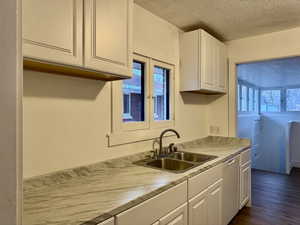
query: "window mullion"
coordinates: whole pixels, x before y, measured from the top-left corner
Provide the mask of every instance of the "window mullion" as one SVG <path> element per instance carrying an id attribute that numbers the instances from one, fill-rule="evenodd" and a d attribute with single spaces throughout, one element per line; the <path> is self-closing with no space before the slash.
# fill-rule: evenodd
<path id="1" fill-rule="evenodd" d="M 285 88 L 281 88 L 281 112 L 286 112 L 287 111 L 286 108 L 286 89 Z"/>

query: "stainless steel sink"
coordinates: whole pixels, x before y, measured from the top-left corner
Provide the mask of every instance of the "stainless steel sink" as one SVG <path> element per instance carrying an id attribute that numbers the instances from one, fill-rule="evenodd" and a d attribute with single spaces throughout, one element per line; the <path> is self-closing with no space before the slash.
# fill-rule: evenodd
<path id="1" fill-rule="evenodd" d="M 216 158 L 218 157 L 216 156 L 201 154 L 185 152 L 174 152 L 167 156 L 170 158 L 172 158 L 180 160 L 192 162 L 201 163 L 201 164 L 207 162 Z"/>
<path id="2" fill-rule="evenodd" d="M 200 154 L 185 152 L 173 152 L 164 157 L 155 159 L 146 159 L 135 162 L 135 164 L 143 166 L 172 172 L 177 173 L 181 173 L 200 165 L 204 163 L 214 159 L 218 157 L 216 156 Z"/>
<path id="3" fill-rule="evenodd" d="M 175 171 L 181 172 L 191 168 L 195 166 L 193 163 L 188 163 L 190 162 L 176 160 L 168 158 L 160 158 L 146 163 L 147 166 L 157 168 L 166 170 Z"/>

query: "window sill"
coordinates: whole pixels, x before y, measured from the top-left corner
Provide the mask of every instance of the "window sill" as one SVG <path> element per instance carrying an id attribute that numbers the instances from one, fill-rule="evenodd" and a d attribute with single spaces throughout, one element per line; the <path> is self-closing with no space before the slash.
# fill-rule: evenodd
<path id="1" fill-rule="evenodd" d="M 108 147 L 111 147 L 121 145 L 129 144 L 133 143 L 146 141 L 153 140 L 159 137 L 162 131 L 169 128 L 175 128 L 173 127 L 167 127 L 162 129 L 142 130 L 138 130 L 125 132 L 119 133 L 112 133 L 107 135 L 108 137 Z M 167 134 L 164 136 L 168 137 L 175 136 L 174 134 Z"/>

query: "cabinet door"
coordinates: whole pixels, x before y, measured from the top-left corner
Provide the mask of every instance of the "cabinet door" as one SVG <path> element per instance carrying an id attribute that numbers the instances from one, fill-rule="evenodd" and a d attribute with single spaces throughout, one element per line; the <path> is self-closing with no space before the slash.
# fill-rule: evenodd
<path id="1" fill-rule="evenodd" d="M 160 219 L 160 225 L 188 225 L 187 221 L 187 204 L 184 204 L 170 213 L 164 217 Z"/>
<path id="2" fill-rule="evenodd" d="M 208 225 L 222 225 L 222 182 L 222 178 L 221 180 L 217 182 L 209 188 L 208 199 Z"/>
<path id="3" fill-rule="evenodd" d="M 217 86 L 217 90 L 225 93 L 227 88 L 227 76 L 228 72 L 227 65 L 227 52 L 226 45 L 221 42 L 219 42 L 218 45 L 218 71 L 216 75 L 217 76 L 217 80 L 216 82 Z"/>
<path id="4" fill-rule="evenodd" d="M 112 219 L 114 218 L 110 219 L 99 224 L 97 225 L 114 225 L 114 219 Z"/>
<path id="5" fill-rule="evenodd" d="M 222 212 L 223 218 L 223 224 L 228 224 L 231 220 L 237 213 L 239 209 L 239 167 L 240 169 L 239 163 L 238 156 L 224 163 L 223 174 L 223 214 Z"/>
<path id="6" fill-rule="evenodd" d="M 31 58 L 39 60 L 72 65 L 82 66 L 82 36 L 83 14 L 83 0 L 23 0 L 23 52 L 25 57 Z"/>
<path id="7" fill-rule="evenodd" d="M 215 77 L 214 73 L 215 69 L 215 60 L 214 62 L 215 56 L 215 45 L 213 37 L 207 33 L 203 31 L 199 31 L 201 32 L 200 41 L 201 39 L 201 45 L 200 43 L 201 49 L 201 55 L 199 65 L 200 63 L 201 88 L 203 89 L 210 90 L 214 90 L 215 88 Z"/>
<path id="8" fill-rule="evenodd" d="M 189 225 L 208 225 L 208 194 L 207 190 L 205 190 L 195 197 L 189 201 Z"/>
<path id="9" fill-rule="evenodd" d="M 251 189 L 251 164 L 249 163 L 247 163 L 241 167 L 240 178 L 240 208 L 244 207 L 250 199 Z"/>
<path id="10" fill-rule="evenodd" d="M 114 74 L 122 76 L 131 76 L 132 54 L 132 14 L 133 0 L 85 0 L 85 67 L 106 73 Z"/>

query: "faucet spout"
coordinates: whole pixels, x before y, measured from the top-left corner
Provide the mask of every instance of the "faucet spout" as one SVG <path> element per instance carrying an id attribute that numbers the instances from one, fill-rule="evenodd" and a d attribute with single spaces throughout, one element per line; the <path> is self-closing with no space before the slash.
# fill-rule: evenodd
<path id="1" fill-rule="evenodd" d="M 172 129 L 167 129 L 165 130 L 161 133 L 161 134 L 159 138 L 159 156 L 162 156 L 163 155 L 163 151 L 162 140 L 165 134 L 169 132 L 175 133 L 178 139 L 179 137 L 180 139 L 180 136 L 178 132 L 176 130 Z"/>

